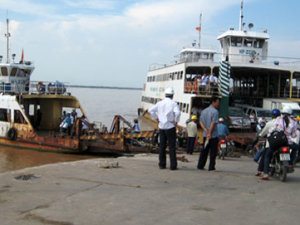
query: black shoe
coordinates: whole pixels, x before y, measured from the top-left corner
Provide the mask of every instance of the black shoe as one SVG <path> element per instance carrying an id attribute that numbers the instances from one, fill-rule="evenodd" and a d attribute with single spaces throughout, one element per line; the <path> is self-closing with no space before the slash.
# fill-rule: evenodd
<path id="1" fill-rule="evenodd" d="M 166 166 L 159 166 L 160 169 L 166 169 Z"/>
<path id="2" fill-rule="evenodd" d="M 206 170 L 203 168 L 197 167 L 197 169 L 202 170 Z"/>

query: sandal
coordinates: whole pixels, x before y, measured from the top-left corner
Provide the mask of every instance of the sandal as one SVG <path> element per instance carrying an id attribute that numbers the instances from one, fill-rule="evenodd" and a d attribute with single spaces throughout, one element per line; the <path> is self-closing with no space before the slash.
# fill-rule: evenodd
<path id="1" fill-rule="evenodd" d="M 262 172 L 260 171 L 256 171 L 258 172 L 254 175 L 257 176 L 261 176 Z"/>
<path id="2" fill-rule="evenodd" d="M 264 175 L 260 178 L 263 180 L 269 180 L 269 176 L 268 175 Z"/>

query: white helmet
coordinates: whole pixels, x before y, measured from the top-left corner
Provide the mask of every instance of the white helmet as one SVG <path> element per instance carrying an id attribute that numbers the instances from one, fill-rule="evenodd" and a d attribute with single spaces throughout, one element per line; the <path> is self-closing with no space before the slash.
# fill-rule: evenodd
<path id="1" fill-rule="evenodd" d="M 284 106 L 282 111 L 280 112 L 283 113 L 291 115 L 293 110 L 292 110 L 291 106 Z"/>
<path id="2" fill-rule="evenodd" d="M 165 95 L 174 95 L 174 89 L 172 87 L 168 87 L 170 88 L 165 89 Z"/>

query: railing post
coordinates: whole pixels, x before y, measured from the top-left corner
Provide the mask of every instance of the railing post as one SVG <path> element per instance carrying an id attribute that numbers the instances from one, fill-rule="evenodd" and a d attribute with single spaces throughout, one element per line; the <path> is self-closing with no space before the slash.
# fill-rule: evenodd
<path id="1" fill-rule="evenodd" d="M 289 98 L 292 98 L 292 87 L 293 83 L 292 85 L 293 79 L 293 71 L 290 71 L 290 85 L 289 90 L 290 94 L 289 92 Z"/>

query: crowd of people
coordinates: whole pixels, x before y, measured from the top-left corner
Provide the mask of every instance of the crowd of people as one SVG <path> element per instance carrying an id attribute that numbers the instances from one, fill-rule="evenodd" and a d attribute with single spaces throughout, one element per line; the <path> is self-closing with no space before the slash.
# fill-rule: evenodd
<path id="1" fill-rule="evenodd" d="M 209 94 L 217 93 L 218 85 L 218 80 L 217 76 L 213 73 L 209 74 L 209 75 L 205 73 L 202 75 L 197 75 L 192 78 L 186 80 L 190 82 L 190 83 L 192 82 L 194 86 L 190 91 L 195 92 L 199 92 L 202 94 L 210 93 Z"/>
<path id="2" fill-rule="evenodd" d="M 203 130 L 204 145 L 200 152 L 197 168 L 200 170 L 204 170 L 207 160 L 209 154 L 210 158 L 208 171 L 216 171 L 216 157 L 218 153 L 218 143 L 221 138 L 225 138 L 229 133 L 228 127 L 224 123 L 224 119 L 219 117 L 218 106 L 219 108 L 219 98 L 214 96 L 211 99 L 210 105 L 201 112 L 200 119 L 198 119 L 197 115 L 192 115 L 190 120 L 188 120 L 186 129 L 187 133 L 187 144 L 186 148 L 187 154 L 193 154 L 195 144 L 199 127 Z M 257 126 L 258 138 L 263 138 L 265 141 L 264 150 L 259 160 L 255 160 L 259 162 L 258 170 L 255 176 L 260 176 L 264 180 L 269 180 L 269 165 L 271 157 L 275 150 L 268 142 L 268 137 L 272 136 L 274 131 L 283 132 L 287 138 L 288 142 L 287 144 L 291 149 L 291 157 L 289 163 L 289 168 L 293 170 L 295 158 L 299 147 L 300 131 L 297 130 L 296 121 L 292 116 L 292 109 L 288 106 L 283 108 L 282 113 L 277 109 L 272 110 L 272 115 L 273 119 L 269 122 L 263 117 L 258 120 Z M 176 147 L 176 127 L 181 114 L 177 103 L 173 100 L 174 92 L 172 88 L 165 89 L 165 98 L 152 107 L 149 112 L 154 120 L 157 120 L 160 134 L 159 159 L 158 165 L 160 169 L 166 169 L 166 148 L 168 144 L 170 158 L 170 170 L 177 170 Z"/>
<path id="3" fill-rule="evenodd" d="M 61 134 L 67 134 L 73 136 L 75 132 L 75 123 L 77 119 L 81 120 L 79 122 L 80 126 L 81 134 L 87 134 L 87 132 L 89 128 L 89 122 L 87 118 L 83 115 L 80 117 L 79 118 L 75 109 L 73 109 L 71 113 L 66 113 L 66 111 L 63 111 L 61 118 L 61 122 L 59 126 Z"/>

